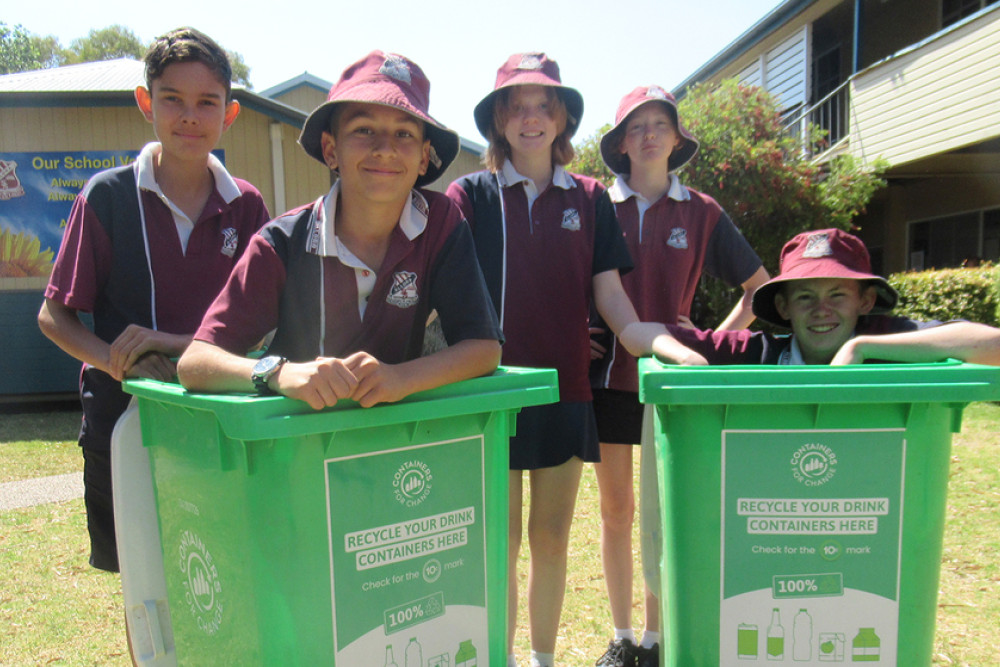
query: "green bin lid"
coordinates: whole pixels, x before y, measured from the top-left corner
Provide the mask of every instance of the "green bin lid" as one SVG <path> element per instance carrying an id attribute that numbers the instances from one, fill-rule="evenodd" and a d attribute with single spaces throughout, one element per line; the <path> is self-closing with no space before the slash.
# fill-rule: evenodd
<path id="1" fill-rule="evenodd" d="M 128 379 L 123 384 L 123 390 L 140 398 L 177 406 L 187 409 L 213 412 L 225 433 L 234 439 L 251 440 L 331 432 L 505 410 L 517 410 L 523 407 L 558 402 L 557 372 L 553 369 L 501 367 L 491 375 L 442 386 L 433 390 L 414 394 L 396 403 L 378 405 L 371 408 L 362 408 L 349 399 L 340 401 L 332 407 L 317 412 L 304 402 L 280 396 L 262 397 L 250 394 L 211 394 L 191 393 L 178 384 L 144 379 Z"/>
<path id="2" fill-rule="evenodd" d="M 670 405 L 865 403 L 910 403 L 914 402 L 963 403 L 1000 399 L 1000 367 L 969 364 L 952 360 L 926 364 L 882 364 L 839 366 L 680 366 L 665 364 L 653 358 L 646 358 L 639 361 L 639 399 L 644 404 Z"/>

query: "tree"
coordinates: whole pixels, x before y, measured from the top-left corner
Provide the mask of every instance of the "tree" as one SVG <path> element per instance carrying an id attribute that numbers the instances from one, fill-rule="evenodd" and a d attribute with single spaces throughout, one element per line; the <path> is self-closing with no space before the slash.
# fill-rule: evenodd
<path id="1" fill-rule="evenodd" d="M 36 44 L 32 42 L 30 34 L 20 25 L 9 27 L 4 23 L 0 22 L 0 74 L 5 74 L 42 68 L 42 56 Z"/>
<path id="2" fill-rule="evenodd" d="M 226 52 L 229 59 L 232 71 L 232 81 L 244 86 L 250 91 L 253 87 L 249 77 L 251 69 L 247 66 L 243 57 L 240 53 L 226 49 Z"/>
<path id="3" fill-rule="evenodd" d="M 886 166 L 882 163 L 862 169 L 850 156 L 838 156 L 822 166 L 810 163 L 800 152 L 801 141 L 786 130 L 775 99 L 760 88 L 741 85 L 734 79 L 715 86 L 702 84 L 692 87 L 678 105 L 685 125 L 700 141 L 699 151 L 682 172 L 682 182 L 715 198 L 735 222 L 773 276 L 777 271 L 781 247 L 792 236 L 806 230 L 833 227 L 848 229 L 873 195 L 885 183 L 879 176 Z M 711 277 L 702 278 L 692 311 L 692 320 L 699 326 L 714 327 L 732 307 L 739 294 Z M 596 136 L 583 142 L 572 168 L 588 168 L 584 172 L 599 178 L 603 177 L 591 167 L 595 158 L 602 168 Z M 815 127 L 808 129 L 810 143 L 823 143 L 823 132 Z"/>
<path id="4" fill-rule="evenodd" d="M 128 57 L 137 60 L 142 60 L 147 48 L 131 30 L 121 25 L 113 25 L 106 28 L 91 30 L 86 37 L 74 39 L 66 53 L 66 63 L 71 64 L 109 60 Z"/>

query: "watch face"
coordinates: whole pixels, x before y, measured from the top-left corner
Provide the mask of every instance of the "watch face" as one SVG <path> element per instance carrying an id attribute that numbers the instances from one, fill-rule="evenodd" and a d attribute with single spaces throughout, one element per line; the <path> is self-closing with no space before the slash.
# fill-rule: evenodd
<path id="1" fill-rule="evenodd" d="M 253 368 L 253 374 L 259 376 L 265 376 L 274 371 L 280 364 L 282 360 L 277 356 L 266 356 L 257 361 Z"/>

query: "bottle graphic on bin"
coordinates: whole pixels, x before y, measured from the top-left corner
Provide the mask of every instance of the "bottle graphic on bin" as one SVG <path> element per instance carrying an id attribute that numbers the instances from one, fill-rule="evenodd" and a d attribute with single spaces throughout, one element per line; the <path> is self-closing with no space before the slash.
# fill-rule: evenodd
<path id="1" fill-rule="evenodd" d="M 807 661 L 811 659 L 812 629 L 812 619 L 806 610 L 803 608 L 794 616 L 793 627 L 793 659 L 796 661 Z"/>
<path id="2" fill-rule="evenodd" d="M 399 667 L 394 658 L 393 650 L 391 645 L 386 645 L 386 649 L 384 667 Z"/>
<path id="3" fill-rule="evenodd" d="M 405 650 L 405 667 L 423 667 L 422 648 L 415 637 L 411 638 Z"/>
<path id="4" fill-rule="evenodd" d="M 477 667 L 477 652 L 471 640 L 465 640 L 460 643 L 459 648 L 455 656 L 455 667 Z"/>
<path id="5" fill-rule="evenodd" d="M 771 622 L 767 629 L 766 646 L 767 660 L 784 660 L 785 631 L 781 625 L 779 609 L 774 608 L 772 612 Z"/>

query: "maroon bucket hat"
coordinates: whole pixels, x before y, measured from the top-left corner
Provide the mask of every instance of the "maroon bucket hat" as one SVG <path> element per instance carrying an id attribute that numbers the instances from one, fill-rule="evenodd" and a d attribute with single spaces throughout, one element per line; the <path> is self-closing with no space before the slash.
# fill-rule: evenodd
<path id="1" fill-rule="evenodd" d="M 326 101 L 315 109 L 306 120 L 298 141 L 308 155 L 326 164 L 322 153 L 321 134 L 330 129 L 330 120 L 336 105 L 349 102 L 378 104 L 399 109 L 425 122 L 426 138 L 430 140 L 431 156 L 427 172 L 416 180 L 416 186 L 423 186 L 433 182 L 443 173 L 458 154 L 460 142 L 458 134 L 432 118 L 428 113 L 430 82 L 417 64 L 402 56 L 373 50 L 365 57 L 345 69 L 339 81 L 331 88 Z"/>
<path id="2" fill-rule="evenodd" d="M 558 64 L 543 53 L 515 53 L 498 69 L 494 90 L 480 101 L 474 109 L 475 122 L 482 136 L 488 139 L 493 125 L 493 117 L 496 98 L 500 90 L 511 86 L 526 85 L 539 85 L 557 88 L 560 96 L 566 106 L 568 114 L 567 126 L 570 137 L 576 132 L 583 114 L 583 97 L 577 90 L 563 85 L 561 81 Z"/>
<path id="3" fill-rule="evenodd" d="M 872 273 L 869 254 L 863 242 L 855 236 L 839 229 L 825 229 L 801 233 L 784 245 L 781 255 L 779 275 L 758 288 L 753 296 L 752 309 L 755 315 L 763 321 L 786 327 L 790 327 L 790 322 L 780 316 L 774 303 L 774 298 L 785 282 L 815 278 L 842 278 L 866 281 L 876 288 L 876 301 L 871 314 L 885 313 L 893 309 L 898 300 L 898 293 L 884 278 Z"/>
<path id="4" fill-rule="evenodd" d="M 619 149 L 626 127 L 628 116 L 642 105 L 653 102 L 661 103 L 667 106 L 679 135 L 685 140 L 681 146 L 673 150 L 668 160 L 668 171 L 675 171 L 688 162 L 697 152 L 699 145 L 697 139 L 684 128 L 680 121 L 675 96 L 658 86 L 636 87 L 620 100 L 616 116 L 614 127 L 605 134 L 600 143 L 600 147 L 602 159 L 611 171 L 617 174 L 630 174 L 630 160 L 627 154 L 621 153 Z"/>

